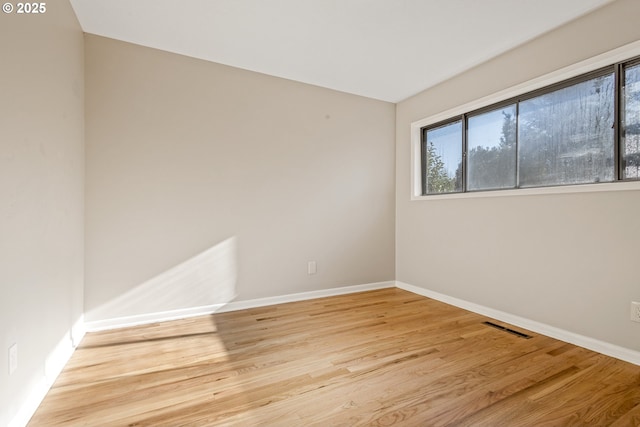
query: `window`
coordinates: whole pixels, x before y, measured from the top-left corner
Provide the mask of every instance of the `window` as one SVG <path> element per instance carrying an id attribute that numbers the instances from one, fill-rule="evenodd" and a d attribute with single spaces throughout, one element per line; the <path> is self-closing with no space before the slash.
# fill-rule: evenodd
<path id="1" fill-rule="evenodd" d="M 467 187 L 468 191 L 514 188 L 516 184 L 516 106 L 514 104 L 485 113 L 468 117 L 468 166 Z"/>
<path id="2" fill-rule="evenodd" d="M 453 122 L 424 130 L 423 145 L 422 149 L 423 155 L 424 180 L 423 189 L 424 194 L 436 194 L 458 192 L 462 191 L 462 120 Z"/>
<path id="3" fill-rule="evenodd" d="M 628 180 L 640 180 L 640 59 L 613 65 L 509 99 L 421 128 L 422 195 L 600 183 Z"/>
<path id="4" fill-rule="evenodd" d="M 624 69 L 624 99 L 622 105 L 621 149 L 622 161 L 622 179 L 640 179 L 640 65 L 630 66 Z"/>
<path id="5" fill-rule="evenodd" d="M 519 181 L 520 187 L 563 185 L 614 181 L 614 175 L 614 84 L 614 75 L 609 74 L 582 82 L 520 102 L 518 119 L 519 165 Z"/>

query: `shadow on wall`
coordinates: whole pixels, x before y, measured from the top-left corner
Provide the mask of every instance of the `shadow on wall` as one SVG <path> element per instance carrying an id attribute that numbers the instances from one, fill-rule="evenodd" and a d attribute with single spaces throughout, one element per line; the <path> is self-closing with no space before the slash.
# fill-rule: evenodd
<path id="1" fill-rule="evenodd" d="M 142 319 L 145 315 L 170 314 L 174 312 L 183 314 L 187 310 L 191 309 L 195 310 L 207 307 L 216 310 L 233 300 L 236 296 L 237 264 L 237 248 L 236 237 L 231 237 L 197 255 L 143 283 L 85 314 L 87 319 L 97 320 L 138 317 Z"/>

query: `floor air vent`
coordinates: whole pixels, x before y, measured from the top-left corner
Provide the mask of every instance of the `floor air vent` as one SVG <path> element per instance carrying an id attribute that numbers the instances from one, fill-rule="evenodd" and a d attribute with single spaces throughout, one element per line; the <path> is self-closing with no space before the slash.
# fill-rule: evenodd
<path id="1" fill-rule="evenodd" d="M 489 321 L 485 321 L 484 324 L 492 327 L 512 334 L 518 336 L 522 338 L 529 339 L 533 336 L 502 326 Z"/>

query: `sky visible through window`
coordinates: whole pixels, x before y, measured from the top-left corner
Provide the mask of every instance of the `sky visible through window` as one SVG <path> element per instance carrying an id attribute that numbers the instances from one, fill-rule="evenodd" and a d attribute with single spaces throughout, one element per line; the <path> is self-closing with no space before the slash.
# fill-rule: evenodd
<path id="1" fill-rule="evenodd" d="M 460 122 L 456 122 L 458 126 L 450 125 L 446 125 L 438 128 L 430 129 L 427 134 L 429 143 L 433 143 L 435 148 L 436 153 L 444 163 L 447 174 L 450 178 L 454 177 L 461 161 L 460 153 L 461 149 L 461 126 Z M 504 118 L 501 109 L 489 113 L 472 117 L 473 123 L 473 130 L 470 125 L 469 134 L 469 150 L 478 146 L 483 146 L 487 149 L 499 145 L 502 132 L 502 127 Z M 475 145 L 470 145 L 472 140 Z"/>
<path id="2" fill-rule="evenodd" d="M 433 144 L 435 152 L 444 163 L 444 167 L 449 178 L 455 177 L 456 171 L 461 160 L 461 139 L 462 126 L 460 121 L 452 123 L 436 128 L 427 131 L 427 139 L 428 143 Z"/>
<path id="3" fill-rule="evenodd" d="M 487 148 L 497 147 L 500 142 L 500 138 L 502 134 L 502 127 L 504 119 L 503 114 L 506 110 L 504 109 L 499 109 L 481 115 L 475 116 L 469 118 L 468 150 L 470 150 L 481 146 Z"/>

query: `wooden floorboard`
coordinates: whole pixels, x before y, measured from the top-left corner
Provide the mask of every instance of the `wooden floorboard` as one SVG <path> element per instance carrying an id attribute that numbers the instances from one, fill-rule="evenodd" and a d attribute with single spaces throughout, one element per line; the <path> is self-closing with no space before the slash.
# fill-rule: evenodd
<path id="1" fill-rule="evenodd" d="M 212 315 L 117 330 L 87 334 L 28 425 L 32 426 L 419 426 L 640 426 L 640 367 L 401 290 L 393 288 Z M 485 320 L 532 336 L 528 339 L 485 325 Z"/>

